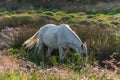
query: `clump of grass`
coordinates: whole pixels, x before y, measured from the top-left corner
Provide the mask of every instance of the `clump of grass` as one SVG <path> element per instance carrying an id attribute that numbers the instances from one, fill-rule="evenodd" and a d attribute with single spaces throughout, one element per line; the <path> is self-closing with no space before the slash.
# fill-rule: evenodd
<path id="1" fill-rule="evenodd" d="M 90 21 L 84 20 L 79 22 L 81 23 L 79 24 L 84 25 L 90 25 L 92 23 Z"/>
<path id="2" fill-rule="evenodd" d="M 33 20 L 31 15 L 22 14 L 24 15 L 19 15 L 18 17 L 18 15 L 4 16 L 1 18 L 0 19 L 0 27 L 2 28 L 6 26 L 12 26 L 13 27 L 14 26 L 27 25 L 33 21 Z"/>
<path id="3" fill-rule="evenodd" d="M 48 60 L 50 61 L 47 61 L 48 66 L 49 65 L 53 65 L 54 66 L 59 64 L 59 60 L 58 56 L 51 56 L 51 58 L 50 56 Z"/>
<path id="4" fill-rule="evenodd" d="M 3 41 L 4 39 L 4 43 L 5 43 L 11 47 L 16 48 L 20 48 L 24 41 L 26 40 L 34 34 L 37 30 L 36 29 L 32 29 L 25 27 L 21 28 L 6 28 L 2 33 L 1 31 L 2 37 Z M 29 35 L 28 36 L 28 34 L 29 34 Z"/>
<path id="5" fill-rule="evenodd" d="M 99 25 L 101 28 L 116 28 L 118 26 L 114 25 L 114 23 L 110 24 L 112 23 L 100 22 Z"/>
<path id="6" fill-rule="evenodd" d="M 114 21 L 113 21 L 110 23 L 117 26 L 119 23 L 120 22 Z"/>
<path id="7" fill-rule="evenodd" d="M 119 44 L 120 36 L 115 35 L 115 34 L 113 33 L 117 31 L 113 29 L 112 31 L 108 29 L 104 29 L 97 27 L 90 27 L 92 26 L 87 27 L 83 27 L 77 26 L 79 27 L 72 27 L 80 37 L 82 40 L 82 41 L 86 41 L 87 42 L 88 50 L 89 53 L 93 52 L 98 55 L 100 55 L 102 56 L 98 58 L 108 58 L 106 57 L 112 54 L 114 53 L 112 52 L 119 52 Z"/>

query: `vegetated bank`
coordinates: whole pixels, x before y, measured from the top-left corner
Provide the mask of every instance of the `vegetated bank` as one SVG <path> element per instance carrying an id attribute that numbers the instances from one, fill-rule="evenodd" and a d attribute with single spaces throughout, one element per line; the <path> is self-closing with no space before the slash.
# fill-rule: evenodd
<path id="1" fill-rule="evenodd" d="M 111 68 L 115 69 L 115 67 L 118 67 L 119 69 L 120 64 L 117 63 L 120 61 L 120 37 L 119 33 L 120 23 L 120 13 L 118 12 L 120 8 L 118 7 L 111 8 L 111 10 L 114 10 L 113 13 L 111 11 L 107 10 L 104 12 L 97 11 L 93 12 L 90 11 L 82 12 L 82 10 L 73 11 L 70 9 L 64 9 L 66 10 L 61 9 L 43 8 L 37 8 L 37 9 L 33 7 L 22 11 L 17 9 L 10 11 L 12 10 L 6 10 L 0 13 L 0 29 L 2 29 L 6 27 L 12 27 L 14 28 L 19 26 L 20 27 L 24 26 L 28 28 L 24 30 L 19 30 L 17 34 L 15 33 L 14 32 L 12 33 L 16 35 L 14 36 L 8 35 L 7 42 L 13 42 L 11 37 L 12 37 L 16 40 L 15 41 L 12 45 L 10 44 L 13 48 L 9 49 L 10 52 L 12 52 L 12 56 L 14 56 L 20 58 L 25 58 L 25 59 L 35 63 L 38 65 L 41 65 L 43 69 L 43 67 L 58 66 L 62 64 L 63 67 L 64 65 L 64 68 L 69 68 L 75 71 L 76 72 L 78 72 L 83 69 L 84 66 L 91 66 L 98 65 L 98 62 L 100 62 L 100 65 L 104 66 L 105 63 L 105 65 L 106 68 Z M 59 25 L 60 24 L 65 23 L 71 26 L 71 27 L 79 36 L 82 40 L 83 42 L 86 41 L 88 46 L 89 57 L 86 59 L 84 59 L 78 56 L 77 53 L 70 51 L 67 56 L 64 63 L 59 62 L 58 56 L 59 55 L 53 54 L 58 52 L 54 51 L 52 56 L 47 60 L 45 59 L 41 59 L 39 56 L 39 54 L 36 55 L 31 52 L 29 53 L 31 54 L 26 54 L 26 52 L 22 49 L 20 49 L 21 45 L 24 41 L 25 40 L 31 36 L 27 36 L 27 35 L 31 35 L 36 32 L 39 28 L 47 23 L 51 23 Z M 90 79 L 97 79 L 96 75 L 91 75 L 93 76 L 89 76 Z M 105 58 L 105 60 L 107 59 L 112 61 L 113 62 L 108 62 L 107 60 L 103 65 L 102 62 Z M 16 76 L 17 74 L 19 78 L 19 73 L 15 73 Z M 92 67 L 88 67 L 86 70 L 91 68 Z M 108 79 L 105 77 L 103 77 L 103 79 Z M 41 60 L 43 62 L 40 63 L 39 61 Z M 111 58 L 110 55 L 113 55 Z M 10 74 L 12 73 L 8 73 L 8 75 Z M 90 75 L 89 73 L 87 76 Z M 36 27 L 37 29 L 37 30 L 35 29 Z M 43 63 L 44 60 L 45 63 Z M 90 73 L 92 71 L 91 69 Z M 13 74 L 12 74 L 13 76 L 15 75 Z"/>

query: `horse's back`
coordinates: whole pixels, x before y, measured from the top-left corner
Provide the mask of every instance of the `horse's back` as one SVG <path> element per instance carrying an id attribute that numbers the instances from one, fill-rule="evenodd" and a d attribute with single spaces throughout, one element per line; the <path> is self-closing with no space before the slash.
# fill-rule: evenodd
<path id="1" fill-rule="evenodd" d="M 48 24 L 44 26 L 40 29 L 39 34 L 40 41 L 41 40 L 49 47 L 54 48 L 58 48 L 58 44 L 66 45 L 67 44 L 72 43 L 72 40 L 73 42 L 76 37 L 76 35 L 75 35 L 73 30 L 72 32 L 72 29 L 66 24 L 62 24 L 58 26 L 57 26 L 53 24 Z"/>
<path id="2" fill-rule="evenodd" d="M 57 48 L 57 42 L 56 35 L 58 28 L 56 25 L 52 24 L 48 24 L 44 26 L 40 29 L 40 37 L 41 39 L 48 47 L 53 48 Z"/>
<path id="3" fill-rule="evenodd" d="M 71 39 L 72 34 L 72 30 L 69 26 L 65 24 L 62 24 L 59 26 L 58 35 L 59 36 L 65 39 L 66 40 L 67 38 L 68 40 L 70 36 Z"/>
<path id="4" fill-rule="evenodd" d="M 39 29 L 39 38 L 43 38 L 41 37 L 50 29 L 54 27 L 56 27 L 56 25 L 52 24 L 47 24 L 43 26 Z"/>
<path id="5" fill-rule="evenodd" d="M 51 28 L 56 27 L 56 25 L 52 24 L 48 24 L 44 25 L 44 26 L 40 28 L 39 32 L 45 32 Z"/>

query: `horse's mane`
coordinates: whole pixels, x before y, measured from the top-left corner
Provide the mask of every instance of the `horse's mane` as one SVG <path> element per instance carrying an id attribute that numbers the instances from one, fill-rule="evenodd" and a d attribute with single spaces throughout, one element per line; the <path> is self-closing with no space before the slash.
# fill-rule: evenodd
<path id="1" fill-rule="evenodd" d="M 76 33 L 71 29 L 69 25 L 65 24 L 62 24 L 58 26 L 63 27 L 69 31 L 70 31 L 73 36 L 75 36 L 75 38 L 80 40 L 82 42 Z"/>

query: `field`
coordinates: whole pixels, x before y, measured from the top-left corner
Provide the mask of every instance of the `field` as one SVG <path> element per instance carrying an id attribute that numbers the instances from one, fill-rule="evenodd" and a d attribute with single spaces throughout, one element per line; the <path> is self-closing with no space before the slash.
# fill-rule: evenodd
<path id="1" fill-rule="evenodd" d="M 67 7 L 63 7 L 66 9 L 58 8 L 44 8 L 46 7 L 39 8 L 35 8 L 30 6 L 27 9 L 25 5 L 24 6 L 24 10 L 20 9 L 9 10 L 9 8 L 4 8 L 6 9 L 1 8 L 0 11 L 0 31 L 1 29 L 0 36 L 0 80 L 119 80 L 120 78 L 120 15 L 119 10 L 120 12 L 120 6 L 114 6 L 107 10 L 102 7 L 103 10 L 97 10 L 93 11 L 93 9 L 87 10 L 75 9 L 71 9 Z M 47 58 L 46 59 L 44 55 L 46 51 L 46 49 L 40 53 L 38 53 L 34 54 L 32 50 L 28 53 L 24 50 L 22 46 L 23 42 L 32 36 L 39 28 L 48 23 L 52 23 L 58 25 L 59 25 L 63 23 L 70 25 L 70 26 L 78 35 L 82 41 L 87 43 L 88 50 L 89 54 L 88 57 L 84 58 L 80 57 L 75 51 L 71 49 L 63 62 L 59 61 L 59 59 L 58 50 L 54 50 L 51 57 Z"/>

